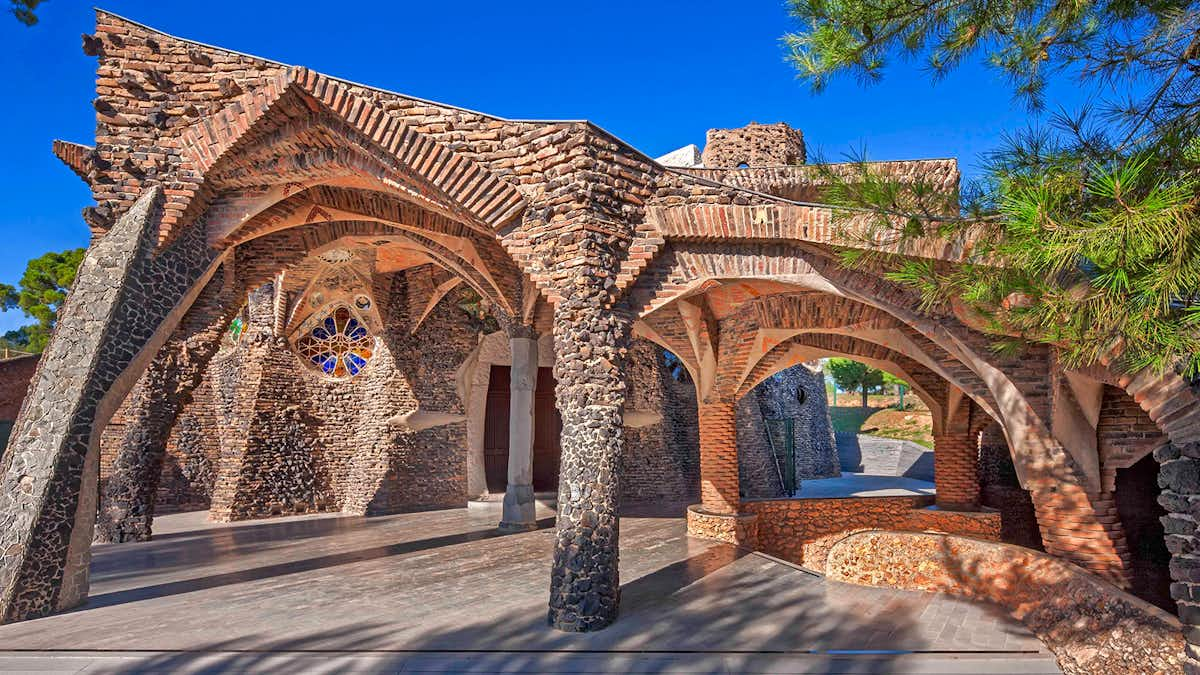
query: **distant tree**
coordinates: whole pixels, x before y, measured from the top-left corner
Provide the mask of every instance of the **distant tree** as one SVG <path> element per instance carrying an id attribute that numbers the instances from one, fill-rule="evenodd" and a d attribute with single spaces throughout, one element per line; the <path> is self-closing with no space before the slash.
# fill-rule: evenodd
<path id="1" fill-rule="evenodd" d="M 1052 105 L 1061 111 L 1027 131 L 1014 131 L 987 161 L 984 181 L 950 194 L 930 180 L 904 184 L 875 170 L 858 155 L 852 170 L 826 176 L 831 186 L 823 200 L 835 206 L 835 216 L 847 236 L 903 248 L 938 236 L 963 246 L 964 264 L 943 267 L 929 260 L 861 253 L 862 247 L 851 247 L 844 262 L 884 275 L 919 292 L 927 308 L 952 309 L 995 336 L 997 349 L 1016 350 L 1029 339 L 1055 345 L 1069 367 L 1104 362 L 1126 371 L 1175 367 L 1194 375 L 1200 372 L 1200 21 L 1200 4 L 1180 0 L 1085 2 L 1045 0 L 789 0 L 799 28 L 783 38 L 798 73 L 818 91 L 839 74 L 875 82 L 892 56 L 923 60 L 935 79 L 976 56 L 996 70 L 1035 114 Z M 1065 80 L 1090 102 L 1078 110 L 1065 110 L 1048 99 L 1048 81 Z"/>
<path id="2" fill-rule="evenodd" d="M 45 347 L 57 321 L 58 312 L 73 282 L 86 250 L 79 248 L 60 252 L 50 252 L 29 261 L 17 288 L 4 284 L 0 285 L 0 311 L 19 309 L 27 316 L 33 318 L 35 322 L 5 334 L 3 339 L 14 348 L 32 352 L 41 352 Z"/>
<path id="3" fill-rule="evenodd" d="M 860 362 L 844 358 L 830 358 L 827 363 L 829 371 L 837 387 L 845 391 L 860 390 L 862 398 L 862 407 L 869 407 L 868 394 L 871 389 L 880 386 L 884 381 L 884 373 L 878 369 L 872 368 Z"/>
<path id="4" fill-rule="evenodd" d="M 904 396 L 910 386 L 906 381 L 887 372 L 883 372 L 882 377 L 883 385 L 893 387 L 899 399 L 898 405 L 899 409 L 903 410 L 905 406 L 904 401 Z"/>
<path id="5" fill-rule="evenodd" d="M 36 12 L 38 6 L 46 0 L 11 0 L 11 12 L 19 22 L 27 26 L 32 26 L 38 24 L 38 19 Z"/>

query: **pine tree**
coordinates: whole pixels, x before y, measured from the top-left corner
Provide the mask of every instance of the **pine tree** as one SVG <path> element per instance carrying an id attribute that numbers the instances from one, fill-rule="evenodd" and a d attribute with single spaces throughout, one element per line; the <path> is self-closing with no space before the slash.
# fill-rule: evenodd
<path id="1" fill-rule="evenodd" d="M 1093 107 L 1051 115 L 1040 128 L 1014 132 L 988 161 L 985 179 L 953 195 L 920 181 L 906 186 L 873 171 L 863 156 L 855 156 L 852 171 L 822 170 L 845 242 L 844 263 L 872 268 L 920 292 L 927 309 L 952 307 L 978 327 L 1000 336 L 996 348 L 1010 351 L 1029 339 L 1054 344 L 1069 367 L 1107 361 L 1126 370 L 1179 368 L 1194 376 L 1200 371 L 1200 225 L 1197 200 L 1200 171 L 1200 12 L 1191 2 L 1073 2 L 923 0 L 792 0 L 791 10 L 801 29 L 783 38 L 798 73 L 818 91 L 834 76 L 849 74 L 868 82 L 880 79 L 888 59 L 899 54 L 924 59 L 936 77 L 979 54 L 1003 74 L 1036 116 L 1045 111 L 1048 78 L 1073 78 L 1099 102 Z M 903 251 L 935 237 L 956 240 L 966 251 L 965 264 L 950 265 L 867 252 L 854 243 L 891 243 Z"/>

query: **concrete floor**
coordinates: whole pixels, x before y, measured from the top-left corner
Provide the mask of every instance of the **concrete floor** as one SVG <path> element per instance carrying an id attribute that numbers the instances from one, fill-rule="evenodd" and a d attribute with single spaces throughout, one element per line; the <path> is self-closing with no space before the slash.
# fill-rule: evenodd
<path id="1" fill-rule="evenodd" d="M 621 535 L 622 615 L 613 627 L 591 634 L 563 634 L 544 625 L 552 540 L 552 512 L 543 510 L 540 531 L 499 536 L 495 529 L 499 506 L 366 518 L 329 515 L 221 525 L 203 522 L 203 513 L 158 518 L 153 542 L 95 546 L 91 601 L 77 611 L 0 627 L 0 673 L 22 670 L 73 672 L 823 672 L 1036 673 L 1059 672 L 1043 645 L 1018 624 L 990 608 L 940 595 L 869 588 L 831 582 L 766 557 L 685 536 L 681 507 L 624 516 Z"/>
<path id="2" fill-rule="evenodd" d="M 795 496 L 801 498 L 877 497 L 888 496 L 914 496 L 935 494 L 934 483 L 902 476 L 870 475 L 860 473 L 844 472 L 840 477 L 819 479 L 806 479 L 801 481 L 800 487 Z"/>

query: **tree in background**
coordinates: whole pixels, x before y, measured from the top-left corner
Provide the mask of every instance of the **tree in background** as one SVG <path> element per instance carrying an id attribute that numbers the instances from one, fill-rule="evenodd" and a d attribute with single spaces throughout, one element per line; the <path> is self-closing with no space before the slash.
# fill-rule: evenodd
<path id="1" fill-rule="evenodd" d="M 906 381 L 895 376 L 885 371 L 881 373 L 883 385 L 893 387 L 898 397 L 898 402 L 897 407 L 901 410 L 905 409 L 904 396 L 910 386 Z"/>
<path id="2" fill-rule="evenodd" d="M 36 13 L 37 8 L 45 0 L 11 0 L 11 6 L 10 11 L 18 21 L 27 26 L 32 26 L 37 24 L 38 20 Z"/>
<path id="3" fill-rule="evenodd" d="M 1200 5 L 1174 0 L 1139 3 L 1120 0 L 1069 3 L 1029 0 L 791 0 L 791 12 L 801 27 L 784 39 L 798 73 L 820 91 L 832 77 L 849 73 L 866 82 L 879 80 L 889 57 L 900 54 L 924 60 L 936 78 L 973 56 L 984 55 L 1036 114 L 1047 107 L 1046 82 L 1051 78 L 1070 78 L 1095 102 L 1087 108 L 1053 114 L 1044 126 L 1014 133 L 988 161 L 985 180 L 949 195 L 930 182 L 905 185 L 877 173 L 858 155 L 849 171 L 822 170 L 831 186 L 825 200 L 836 207 L 835 218 L 844 225 L 855 215 L 855 228 L 841 228 L 846 238 L 910 246 L 936 236 L 965 244 L 966 264 L 952 267 L 848 249 L 843 262 L 876 272 L 918 291 L 927 309 L 954 307 L 974 325 L 998 336 L 997 350 L 1017 350 L 1025 339 L 1056 345 L 1069 368 L 1103 362 L 1128 371 L 1175 368 L 1195 377 L 1200 369 L 1200 220 L 1197 201 L 1200 174 Z"/>
<path id="4" fill-rule="evenodd" d="M 878 369 L 872 368 L 860 362 L 844 358 L 830 358 L 827 362 L 828 369 L 837 387 L 844 391 L 860 390 L 863 409 L 869 407 L 868 400 L 868 394 L 871 389 L 881 386 L 884 382 L 884 373 Z"/>
<path id="5" fill-rule="evenodd" d="M 6 284 L 0 284 L 0 311 L 19 309 L 36 321 L 4 334 L 0 346 L 38 353 L 44 349 L 54 328 L 59 310 L 73 282 L 86 250 L 78 248 L 60 252 L 51 252 L 30 260 L 17 288 Z"/>

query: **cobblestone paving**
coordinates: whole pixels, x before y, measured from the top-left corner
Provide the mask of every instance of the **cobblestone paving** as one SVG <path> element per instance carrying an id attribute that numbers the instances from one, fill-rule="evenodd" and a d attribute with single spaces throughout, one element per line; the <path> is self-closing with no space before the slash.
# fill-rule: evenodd
<path id="1" fill-rule="evenodd" d="M 312 651 L 349 652 L 354 669 L 393 671 L 410 669 L 503 671 L 522 663 L 532 670 L 587 670 L 598 663 L 591 652 L 606 652 L 603 670 L 718 672 L 777 668 L 784 657 L 790 672 L 1055 672 L 1046 648 L 1021 626 L 989 608 L 938 595 L 868 588 L 830 582 L 765 557 L 686 537 L 682 518 L 647 515 L 623 518 L 621 543 L 623 580 L 621 618 L 610 628 L 591 634 L 565 634 L 545 626 L 549 563 L 553 546 L 550 511 L 540 511 L 542 530 L 499 536 L 496 531 L 497 507 L 475 508 L 371 518 L 317 516 L 213 526 L 194 514 L 161 517 L 155 541 L 95 546 L 92 600 L 78 611 L 0 627 L 0 650 L 206 652 L 210 669 L 278 669 L 288 657 L 316 667 Z M 177 670 L 185 666 L 178 655 L 76 655 L 54 660 L 42 653 L 41 667 Z M 0 671 L 26 666 L 11 653 L 0 655 Z M 886 653 L 854 658 L 836 652 L 862 650 Z M 828 670 L 843 660 L 868 670 Z M 1008 670 L 990 670 L 970 662 L 1008 664 Z M 320 663 L 336 671 L 337 658 L 325 654 Z M 573 652 L 566 662 L 543 652 Z M 915 658 L 928 667 L 908 671 Z M 922 652 L 900 657 L 891 651 Z M 406 654 L 363 655 L 370 651 Z"/>

